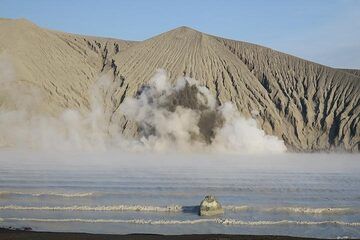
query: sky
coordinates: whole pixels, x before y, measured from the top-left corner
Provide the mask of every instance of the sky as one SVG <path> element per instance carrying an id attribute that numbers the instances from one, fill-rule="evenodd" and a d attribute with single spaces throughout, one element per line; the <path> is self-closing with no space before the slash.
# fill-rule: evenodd
<path id="1" fill-rule="evenodd" d="M 25 18 L 42 27 L 67 32 L 132 40 L 143 40 L 180 26 L 187 26 L 203 32 L 219 36 L 258 44 L 329 66 L 343 68 L 355 68 L 360 69 L 360 0 L 216 0 L 94 0 L 0 0 L 0 18 Z"/>

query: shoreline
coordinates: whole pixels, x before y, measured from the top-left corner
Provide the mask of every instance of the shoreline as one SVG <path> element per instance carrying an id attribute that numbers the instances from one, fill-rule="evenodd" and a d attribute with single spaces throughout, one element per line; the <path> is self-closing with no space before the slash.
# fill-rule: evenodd
<path id="1" fill-rule="evenodd" d="M 5 240 L 64 240 L 68 239 L 75 240 L 236 240 L 258 240 L 262 239 L 269 240 L 302 240 L 321 239 L 319 238 L 291 237 L 291 236 L 263 235 L 239 235 L 217 234 L 195 234 L 177 235 L 143 234 L 139 233 L 133 234 L 127 234 L 123 235 L 119 234 L 95 234 L 87 233 L 53 232 L 45 232 L 29 230 L 6 228 L 0 228 L 0 239 Z"/>

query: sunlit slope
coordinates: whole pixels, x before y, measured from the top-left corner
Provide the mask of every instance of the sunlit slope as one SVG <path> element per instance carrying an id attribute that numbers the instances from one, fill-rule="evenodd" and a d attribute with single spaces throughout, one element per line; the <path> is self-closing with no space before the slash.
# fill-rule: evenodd
<path id="1" fill-rule="evenodd" d="M 342 69 L 342 70 L 355 75 L 360 77 L 360 70 L 356 69 Z"/>
<path id="2" fill-rule="evenodd" d="M 360 77 L 357 70 L 348 70 L 334 69 L 253 44 L 225 39 L 205 34 L 189 28 L 181 27 L 141 42 L 134 42 L 76 35 L 44 30 L 24 20 L 0 20 L 0 54 L 8 57 L 14 66 L 17 80 L 23 85 L 37 86 L 46 97 L 42 108 L 55 114 L 67 108 L 74 108 L 85 112 L 89 107 L 89 87 L 103 74 L 111 79 L 110 84 L 105 92 L 105 111 L 109 120 L 120 128 L 109 131 L 122 131 L 125 135 L 137 136 L 137 126 L 123 117 L 119 107 L 126 97 L 133 97 L 141 86 L 149 81 L 157 68 L 164 68 L 173 82 L 180 76 L 193 77 L 208 87 L 220 104 L 230 100 L 245 117 L 256 117 L 258 124 L 266 133 L 277 136 L 285 141 L 288 149 L 304 151 L 338 149 L 350 151 L 360 151 Z"/>
<path id="3" fill-rule="evenodd" d="M 247 43 L 219 38 L 202 33 L 186 27 L 181 27 L 142 42 L 122 52 L 115 57 L 115 65 L 117 69 L 117 76 L 125 79 L 122 90 L 117 89 L 116 100 L 124 95 L 131 96 L 136 92 L 140 85 L 147 81 L 157 68 L 163 68 L 167 70 L 172 80 L 184 75 L 195 78 L 207 86 L 220 102 L 232 101 L 245 116 L 255 115 L 261 127 L 269 134 L 276 135 L 283 139 L 290 148 L 297 150 L 322 150 L 334 148 L 338 148 L 355 151 L 359 150 L 360 133 L 359 118 L 360 108 L 359 103 L 360 77 L 346 72 L 321 65 L 263 47 Z"/>
<path id="4" fill-rule="evenodd" d="M 6 74 L 2 74 L 2 82 L 6 81 L 17 86 L 39 90 L 38 94 L 43 96 L 42 110 L 55 114 L 67 108 L 74 108 L 82 110 L 86 110 L 89 106 L 89 102 L 88 89 L 98 77 L 109 56 L 117 54 L 120 50 L 129 46 L 131 42 L 69 34 L 47 30 L 43 29 L 28 21 L 24 20 L 16 20 L 0 19 L 0 51 L 1 63 L 4 68 L 10 69 Z"/>
<path id="5" fill-rule="evenodd" d="M 266 90 L 268 95 L 272 100 L 272 105 L 267 107 L 274 108 L 282 118 L 280 131 L 275 130 L 274 133 L 279 136 L 283 136 L 284 140 L 301 149 L 326 149 L 340 146 L 346 149 L 359 150 L 360 132 L 359 120 L 360 108 L 360 77 L 346 72 L 321 65 L 262 47 L 246 43 L 222 39 L 221 40 L 237 57 L 243 61 Z M 272 119 L 267 117 L 268 121 Z"/>

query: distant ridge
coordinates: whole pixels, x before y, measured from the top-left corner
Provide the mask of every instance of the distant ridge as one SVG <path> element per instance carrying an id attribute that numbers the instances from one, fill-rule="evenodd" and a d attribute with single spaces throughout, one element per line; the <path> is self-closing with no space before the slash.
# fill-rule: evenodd
<path id="1" fill-rule="evenodd" d="M 251 117 L 255 111 L 258 124 L 268 134 L 275 135 L 284 140 L 288 148 L 295 151 L 341 150 L 359 152 L 360 145 L 360 70 L 336 69 L 308 61 L 264 47 L 244 42 L 208 35 L 187 27 L 180 27 L 140 42 L 128 41 L 63 33 L 40 28 L 27 20 L 18 20 L 0 19 L 0 56 L 7 55 L 15 69 L 17 79 L 24 86 L 37 86 L 44 94 L 47 100 L 42 105 L 40 111 L 45 111 L 55 115 L 67 107 L 87 111 L 89 107 L 89 88 L 99 76 L 105 74 L 113 79 L 106 93 L 106 113 L 109 121 L 119 123 L 124 134 L 133 136 L 137 134 L 137 126 L 125 118 L 118 109 L 124 99 L 135 94 L 141 85 L 148 81 L 158 68 L 164 68 L 173 82 L 180 76 L 193 77 L 208 87 L 220 104 L 230 100 L 244 116 Z M 2 97 L 0 92 L 0 104 L 10 104 L 6 98 Z"/>
<path id="2" fill-rule="evenodd" d="M 360 76 L 360 70 L 356 69 L 342 69 L 342 70 L 355 75 Z"/>

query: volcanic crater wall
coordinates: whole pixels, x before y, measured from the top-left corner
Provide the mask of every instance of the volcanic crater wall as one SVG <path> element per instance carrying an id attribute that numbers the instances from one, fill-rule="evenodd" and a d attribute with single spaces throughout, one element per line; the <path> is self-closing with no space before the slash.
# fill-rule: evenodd
<path id="1" fill-rule="evenodd" d="M 90 103 L 89 89 L 102 76 L 111 80 L 104 91 L 103 105 L 109 128 L 109 133 L 119 131 L 128 136 L 138 136 L 140 127 L 125 117 L 119 109 L 127 97 L 134 97 L 159 68 L 165 69 L 172 83 L 182 76 L 194 78 L 207 87 L 219 105 L 231 101 L 243 116 L 255 118 L 261 128 L 268 134 L 277 136 L 284 140 L 289 150 L 299 151 L 342 150 L 359 152 L 360 148 L 360 81 L 359 70 L 334 69 L 253 44 L 221 38 L 205 34 L 186 27 L 181 27 L 141 42 L 136 42 L 76 35 L 42 29 L 26 20 L 16 20 L 0 19 L 0 54 L 10 62 L 15 72 L 12 77 L 16 79 L 17 84 L 38 88 L 46 100 L 41 102 L 40 111 L 55 115 L 65 109 L 77 109 L 83 112 L 89 111 Z M 173 96 L 172 103 L 180 105 L 189 105 L 193 108 L 199 108 L 192 100 L 189 87 L 180 98 Z M 1 107 L 8 106 L 7 99 L 1 97 Z M 213 116 L 210 112 L 204 119 L 207 125 Z"/>

